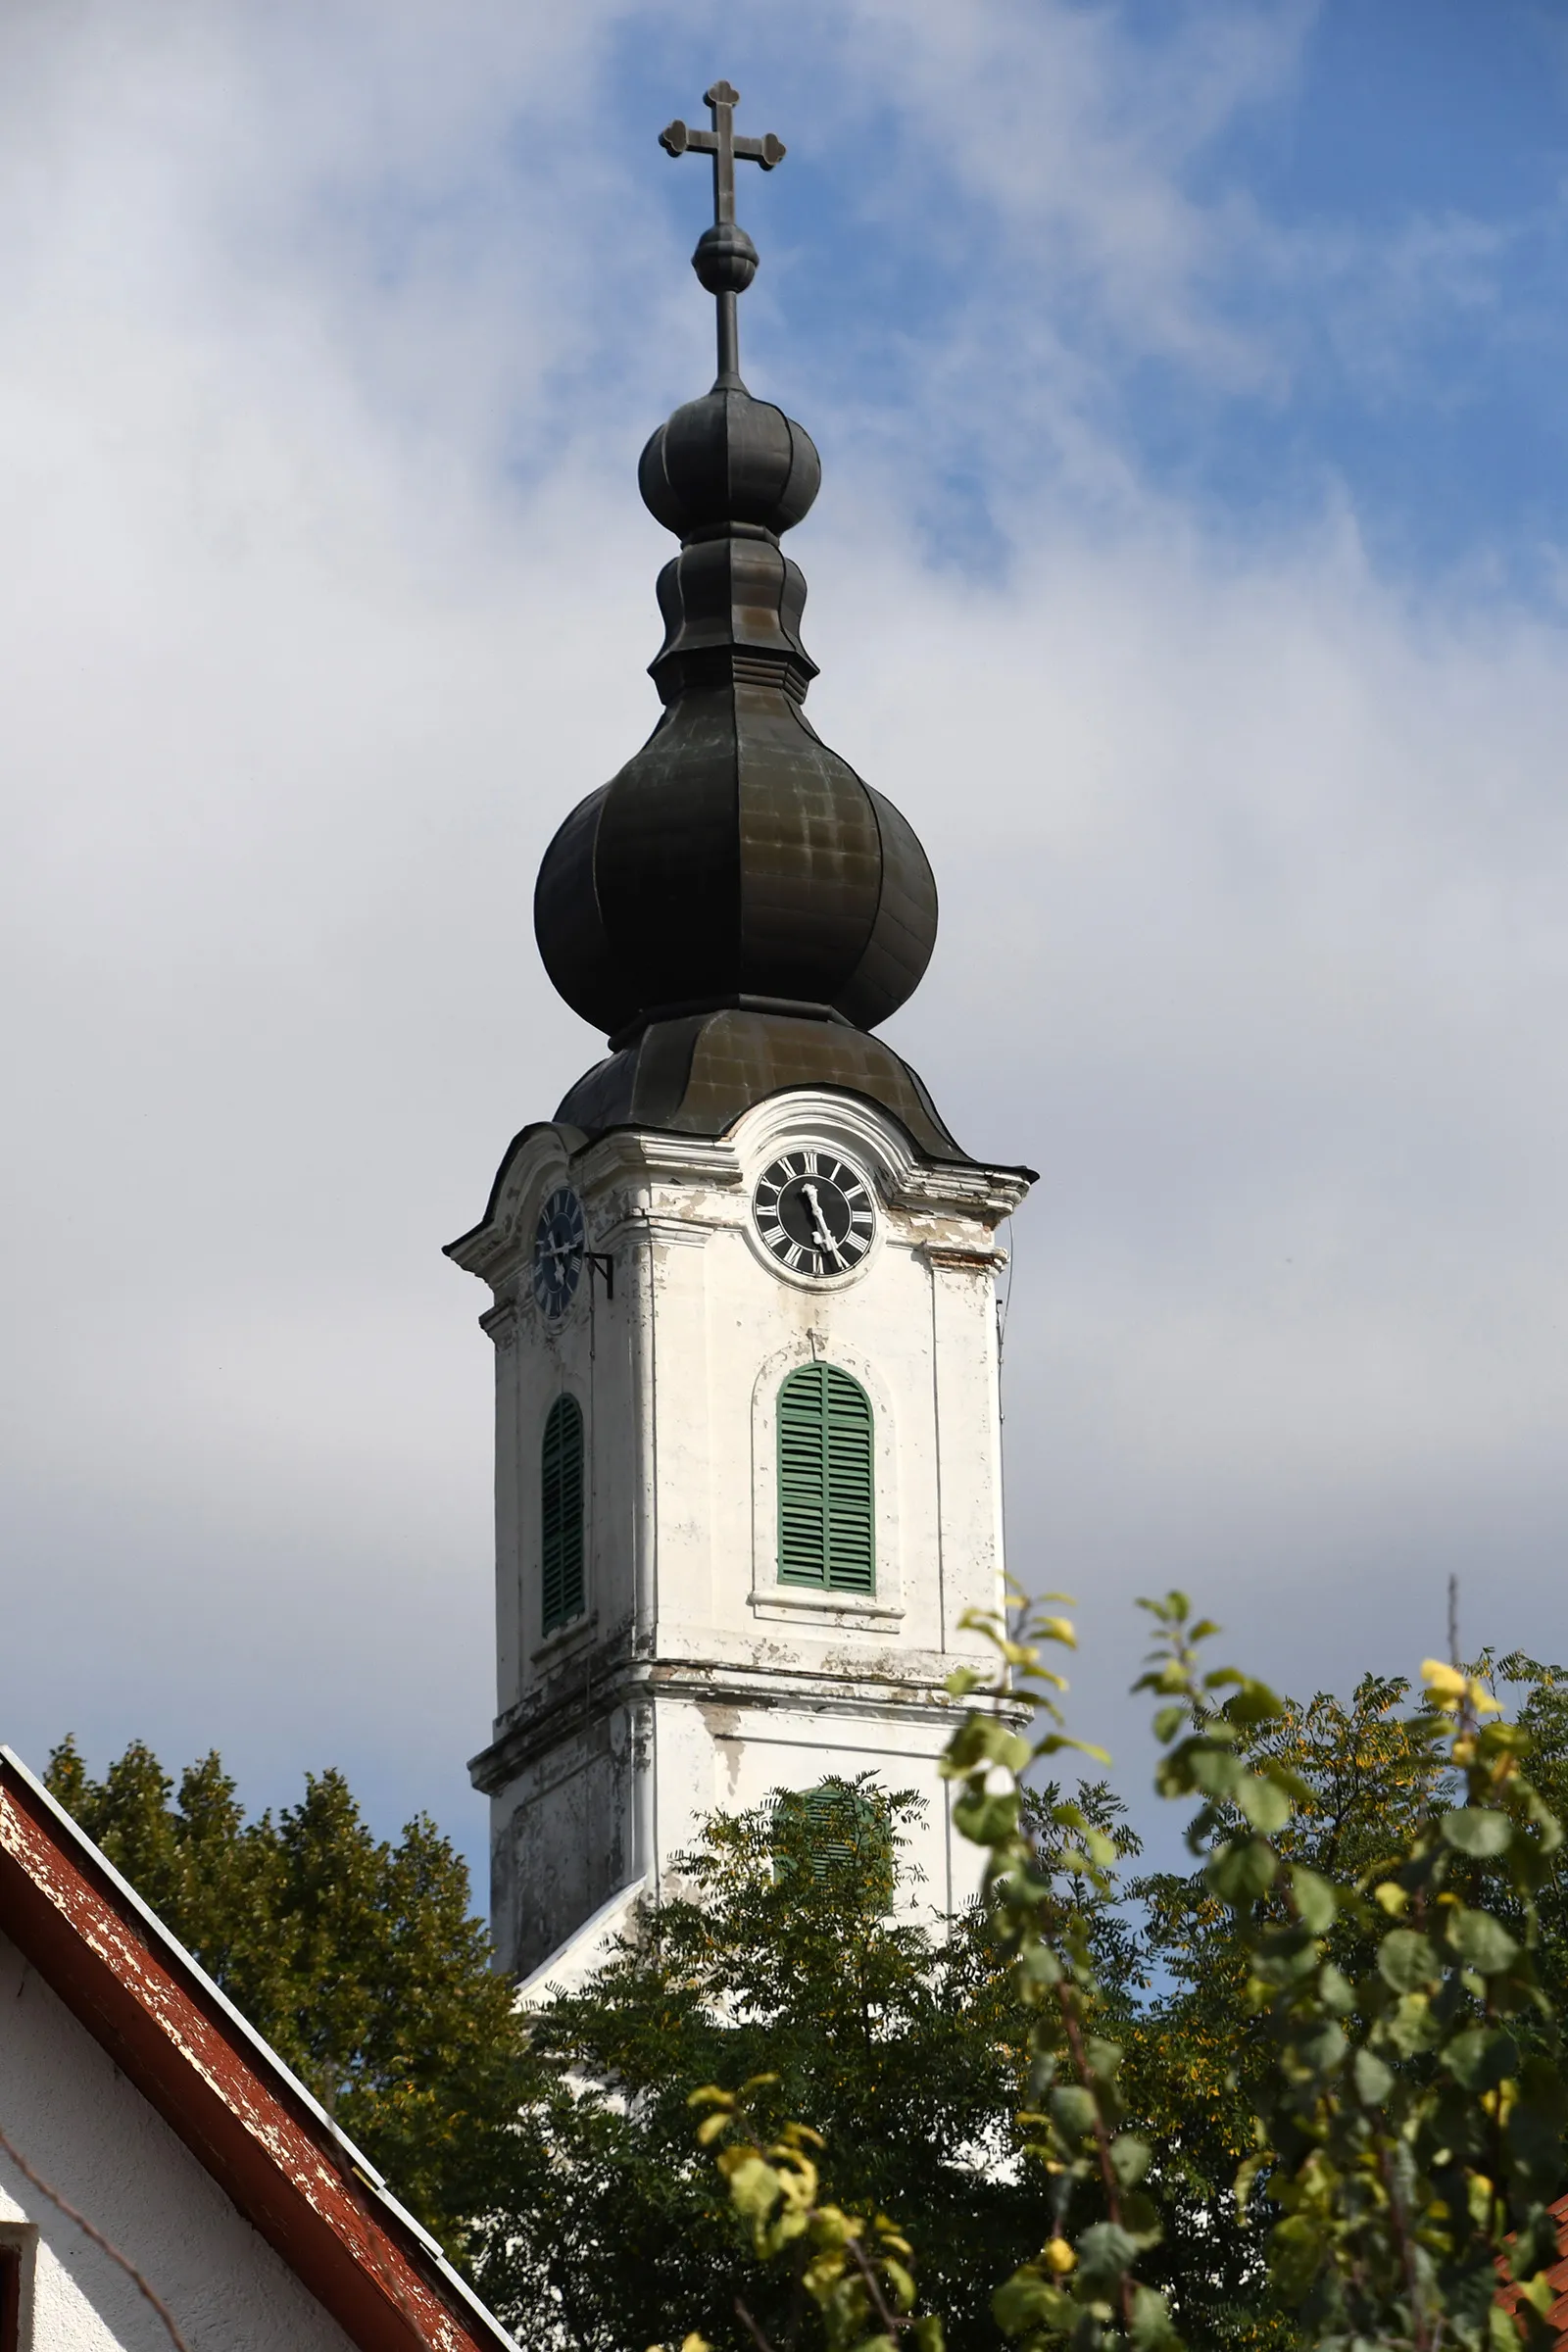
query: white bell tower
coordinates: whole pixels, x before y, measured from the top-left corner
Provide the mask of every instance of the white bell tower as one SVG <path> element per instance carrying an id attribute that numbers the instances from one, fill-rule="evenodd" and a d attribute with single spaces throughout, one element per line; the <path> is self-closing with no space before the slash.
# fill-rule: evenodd
<path id="1" fill-rule="evenodd" d="M 1021 1172 L 924 1163 L 898 1123 L 875 1103 L 814 1089 L 771 1095 L 711 1142 L 631 1127 L 591 1139 L 564 1124 L 525 1129 L 506 1160 L 488 1218 L 451 1253 L 496 1291 L 486 1326 L 497 1348 L 498 1714 L 493 1740 L 470 1768 L 492 1803 L 493 1930 L 503 1962 L 522 1976 L 548 1960 L 620 1890 L 655 1885 L 708 1811 L 756 1805 L 770 1791 L 873 1769 L 888 1788 L 917 1787 L 932 1800 L 915 1861 L 925 1899 L 945 1909 L 974 1890 L 969 1849 L 955 1849 L 934 1766 L 952 1724 L 942 1684 L 956 1662 L 984 1654 L 961 1614 L 999 1601 L 1003 1554 L 994 1234 L 1027 1188 Z M 792 1376 L 819 1365 L 848 1375 L 870 1408 L 837 1443 L 869 1453 L 871 1572 L 850 1590 L 781 1549 L 788 1512 L 803 1516 L 808 1553 L 817 1461 L 781 1462 L 781 1412 Z M 860 1265 L 826 1278 L 779 1267 L 763 1242 L 757 1189 L 774 1162 L 808 1160 L 857 1171 L 874 1195 L 874 1236 Z M 546 1431 L 562 1397 L 576 1403 L 583 1454 L 581 1572 L 564 1622 L 545 1630 Z M 591 1250 L 563 1312 L 540 1302 L 535 1237 L 564 1191 L 581 1201 Z"/>
<path id="2" fill-rule="evenodd" d="M 733 215 L 733 160 L 780 161 L 779 141 L 735 139 L 733 89 L 710 90 L 710 131 L 669 126 L 665 148 L 713 154 L 716 215 L 693 261 L 718 304 L 719 378 L 653 436 L 639 469 L 645 503 L 683 543 L 658 583 L 667 635 L 652 669 L 665 710 L 647 746 L 562 824 L 538 877 L 535 931 L 553 982 L 612 1047 L 546 1123 L 523 1128 L 503 1160 L 483 1221 L 447 1252 L 494 1293 L 483 1324 L 496 1346 L 497 1721 L 470 1773 L 492 1803 L 492 1922 L 499 1963 L 520 1978 L 577 1973 L 638 1890 L 656 1891 L 704 1815 L 866 1772 L 929 1800 L 912 1861 L 918 1899 L 947 1910 L 973 1891 L 977 1865 L 952 1833 L 935 1763 L 953 1723 L 944 1678 L 990 1653 L 961 1618 L 1000 1605 L 1003 1578 L 996 1233 L 1029 1189 L 1030 1171 L 976 1163 L 950 1136 L 919 1079 L 872 1031 L 918 984 L 936 934 L 936 891 L 919 841 L 896 808 L 815 737 L 801 709 L 814 668 L 798 634 L 806 584 L 778 543 L 815 498 L 819 463 L 804 429 L 746 391 L 737 369 L 735 304 L 758 263 Z"/>

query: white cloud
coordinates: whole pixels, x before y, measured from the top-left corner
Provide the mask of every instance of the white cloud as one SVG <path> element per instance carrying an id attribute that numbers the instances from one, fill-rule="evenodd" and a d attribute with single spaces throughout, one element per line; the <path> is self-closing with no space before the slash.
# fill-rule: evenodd
<path id="1" fill-rule="evenodd" d="M 488 1351 L 470 1322 L 481 1299 L 436 1253 L 478 1211 L 499 1150 L 597 1051 L 538 972 L 528 909 L 536 858 L 560 815 L 647 731 L 659 533 L 635 506 L 631 461 L 704 348 L 677 232 L 647 187 L 660 159 L 574 133 L 612 98 L 651 21 L 620 10 L 434 9 L 339 6 L 300 20 L 247 7 L 12 15 L 0 75 L 0 637 L 7 1171 L 0 1246 L 11 1613 L 3 1728 L 32 1753 L 73 1723 L 95 1752 L 143 1730 L 175 1755 L 217 1740 L 265 1794 L 338 1754 L 392 1807 L 428 1801 L 477 1842 L 460 1767 L 488 1715 Z M 1445 1568 L 1490 1542 L 1475 1628 L 1553 1646 L 1546 1564 L 1562 1535 L 1562 1003 L 1561 634 L 1473 578 L 1420 596 L 1377 576 L 1343 510 L 1295 538 L 1219 537 L 1151 488 L 1095 398 L 1107 351 L 1042 311 L 1042 273 L 1008 270 L 1052 234 L 1117 331 L 1223 380 L 1272 381 L 1278 338 L 1238 342 L 1206 288 L 1246 242 L 1226 202 L 1198 205 L 1183 176 L 1214 126 L 1288 93 L 1310 20 L 1301 10 L 1195 12 L 1152 76 L 1103 10 L 887 11 L 862 5 L 840 34 L 812 19 L 819 81 L 897 119 L 901 202 L 953 178 L 979 192 L 1006 234 L 975 267 L 1020 360 L 993 417 L 964 372 L 972 313 L 909 374 L 907 416 L 791 403 L 842 457 L 804 540 L 818 725 L 920 824 L 945 892 L 938 963 L 897 1032 L 966 1140 L 1045 1171 L 1020 1229 L 1007 1354 L 1018 1567 L 1111 1600 L 1191 1574 L 1281 1673 L 1430 1646 Z M 911 532 L 967 413 L 981 489 L 1006 537 L 995 578 L 956 578 Z M 1107 499 L 1094 533 L 1058 485 L 1051 434 Z M 1317 1567 L 1354 1588 L 1353 1636 L 1320 1626 Z"/>

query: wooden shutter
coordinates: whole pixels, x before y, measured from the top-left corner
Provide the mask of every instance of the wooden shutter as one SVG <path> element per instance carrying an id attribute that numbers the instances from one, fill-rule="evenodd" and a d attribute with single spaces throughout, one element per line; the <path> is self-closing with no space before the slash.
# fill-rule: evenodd
<path id="1" fill-rule="evenodd" d="M 891 1905 L 894 1884 L 894 1835 L 886 1797 L 835 1776 L 803 1792 L 781 1792 L 774 1803 L 774 1874 L 781 1877 L 804 1860 L 818 1883 L 854 1871 L 866 1897 L 880 1909 Z"/>
<path id="2" fill-rule="evenodd" d="M 838 1367 L 817 1363 L 800 1368 L 783 1382 L 778 1402 L 779 1581 L 864 1593 L 874 1592 L 874 1449 L 870 1401 L 858 1382 Z"/>
<path id="3" fill-rule="evenodd" d="M 575 1398 L 563 1393 L 553 1403 L 546 1423 L 542 1453 L 542 1619 L 546 1635 L 582 1613 L 584 1583 L 584 1456 L 582 1412 Z"/>
<path id="4" fill-rule="evenodd" d="M 808 1830 L 811 1840 L 814 1871 L 819 1878 L 825 1878 L 831 1866 L 848 1867 L 858 1859 L 864 1801 L 854 1792 L 829 1784 L 806 1792 L 804 1801 Z"/>

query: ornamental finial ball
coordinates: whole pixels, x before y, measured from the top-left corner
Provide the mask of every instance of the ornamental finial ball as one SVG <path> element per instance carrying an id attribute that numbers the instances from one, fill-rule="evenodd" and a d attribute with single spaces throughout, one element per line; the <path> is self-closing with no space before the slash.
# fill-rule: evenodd
<path id="1" fill-rule="evenodd" d="M 750 287 L 759 267 L 759 254 L 749 234 L 734 221 L 712 224 L 702 234 L 692 258 L 692 266 L 704 288 L 712 295 L 738 294 Z"/>

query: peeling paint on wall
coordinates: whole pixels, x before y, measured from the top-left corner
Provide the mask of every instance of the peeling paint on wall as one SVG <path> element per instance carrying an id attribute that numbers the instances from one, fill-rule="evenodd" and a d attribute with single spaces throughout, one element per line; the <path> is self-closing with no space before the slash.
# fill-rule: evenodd
<path id="1" fill-rule="evenodd" d="M 1022 1172 L 921 1163 L 897 1122 L 860 1099 L 800 1091 L 760 1102 L 720 1142 L 623 1130 L 592 1140 L 554 1126 L 527 1131 L 500 1179 L 488 1222 L 454 1251 L 493 1288 L 497 1381 L 497 1715 L 491 1741 L 469 1769 L 492 1802 L 493 1928 L 503 1963 L 519 1975 L 538 1965 L 621 1886 L 644 1876 L 657 1885 L 705 1813 L 759 1803 L 772 1789 L 868 1770 L 932 1798 L 910 1857 L 931 1902 L 954 1907 L 972 1889 L 955 1881 L 935 1767 L 950 1722 L 945 1677 L 983 1648 L 959 1624 L 965 1608 L 998 1606 L 1003 1578 L 995 1230 L 1029 1189 Z M 838 1362 L 870 1397 L 875 1441 L 877 1590 L 862 1596 L 781 1585 L 776 1560 L 776 1392 L 791 1368 L 809 1361 Z M 793 1280 L 762 1250 L 750 1206 L 755 1178 L 779 1152 L 806 1143 L 831 1148 L 862 1169 L 878 1200 L 876 1240 L 858 1271 L 827 1284 Z M 585 1604 L 582 1620 L 547 1643 L 538 1625 L 539 1438 L 550 1403 L 564 1386 L 582 1402 L 589 1443 Z M 568 1182 L 583 1200 L 590 1247 L 615 1262 L 612 1301 L 588 1281 L 558 1324 L 533 1299 L 527 1260 L 540 1201 Z"/>

